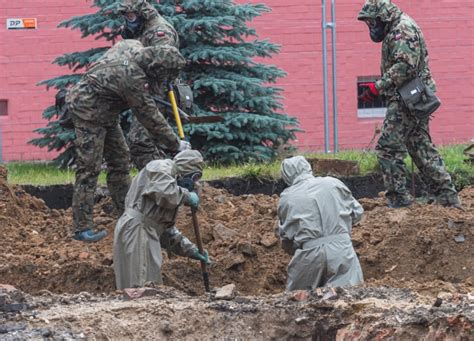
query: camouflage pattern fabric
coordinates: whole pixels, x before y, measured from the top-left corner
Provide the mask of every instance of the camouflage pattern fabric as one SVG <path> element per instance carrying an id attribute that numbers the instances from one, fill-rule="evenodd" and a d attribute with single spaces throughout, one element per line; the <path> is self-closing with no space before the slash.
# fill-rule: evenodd
<path id="1" fill-rule="evenodd" d="M 76 144 L 78 167 L 76 171 L 76 179 L 73 198 L 73 215 L 76 232 L 92 228 L 92 208 L 94 203 L 93 196 L 103 156 L 106 161 L 108 169 L 108 186 L 113 198 L 116 209 L 120 212 L 123 208 L 123 204 L 130 180 L 128 175 L 129 167 L 129 151 L 119 125 L 119 114 L 129 108 L 150 133 L 155 143 L 175 152 L 179 147 L 179 140 L 163 116 L 157 108 L 149 90 L 149 82 L 150 74 L 156 81 L 161 69 L 160 61 L 166 61 L 167 65 L 175 65 L 178 69 L 184 65 L 184 60 L 175 47 L 149 48 L 138 47 L 137 43 L 129 40 L 117 44 L 94 65 L 68 93 L 67 100 L 77 135 Z M 119 51 L 124 51 L 128 47 L 130 51 L 129 55 L 124 54 L 125 58 L 111 58 Z"/>
<path id="2" fill-rule="evenodd" d="M 139 37 L 134 38 L 138 40 L 145 46 L 153 46 L 170 45 L 175 47 L 179 47 L 179 37 L 172 24 L 165 20 L 158 12 L 153 5 L 144 0 L 123 0 L 119 7 L 120 13 L 134 12 L 142 16 L 144 20 L 144 26 Z"/>
<path id="3" fill-rule="evenodd" d="M 381 79 L 376 82 L 376 87 L 380 93 L 390 99 L 397 97 L 397 89 L 407 81 L 412 79 L 418 75 L 420 75 L 426 85 L 430 87 L 433 91 L 436 91 L 436 86 L 431 74 L 429 67 L 429 58 L 425 40 L 422 32 L 414 20 L 404 13 L 394 4 L 389 0 L 367 0 L 362 10 L 359 14 L 358 19 L 363 20 L 364 18 L 371 19 L 379 18 L 386 23 L 387 35 L 382 44 Z"/>
<path id="4" fill-rule="evenodd" d="M 144 19 L 144 27 L 140 35 L 135 38 L 145 46 L 162 46 L 167 45 L 179 48 L 179 38 L 177 33 L 173 26 L 160 15 L 153 5 L 144 0 L 124 0 L 120 6 L 121 13 L 128 12 L 134 12 L 140 14 Z M 131 126 L 128 136 L 128 141 L 130 149 L 132 163 L 140 170 L 150 161 L 164 158 L 166 154 L 163 150 L 155 145 L 148 131 L 136 119 L 132 118 Z M 152 92 L 160 98 L 166 98 L 167 92 L 166 84 L 151 84 Z M 169 79 L 177 78 L 173 75 L 169 75 Z"/>
<path id="5" fill-rule="evenodd" d="M 133 114 L 129 132 L 127 137 L 128 143 L 130 149 L 131 161 L 134 166 L 139 170 L 143 169 L 150 161 L 155 160 L 163 159 L 166 157 L 166 153 L 161 149 L 156 146 L 148 131 L 145 128 L 136 118 Z"/>
<path id="6" fill-rule="evenodd" d="M 400 199 L 411 199 L 406 188 L 406 167 L 404 161 L 408 151 L 419 171 L 423 181 L 428 187 L 429 192 L 439 198 L 439 203 L 444 204 L 455 203 L 457 199 L 457 193 L 454 187 L 450 176 L 441 157 L 432 142 L 429 133 L 428 119 L 421 121 L 416 120 L 408 110 L 398 101 L 393 101 L 388 104 L 387 113 L 382 130 L 382 134 L 376 147 L 376 151 L 383 175 L 387 198 L 393 201 Z"/>
<path id="7" fill-rule="evenodd" d="M 140 49 L 131 59 L 109 59 L 108 53 L 94 65 L 68 93 L 68 99 L 69 107 L 73 115 L 81 119 L 95 124 L 99 126 L 115 126 L 118 122 L 120 113 L 130 108 L 139 121 L 143 124 L 152 135 L 155 142 L 166 147 L 170 150 L 175 151 L 179 148 L 179 140 L 157 107 L 150 91 L 149 79 L 159 80 L 162 64 L 181 68 L 186 63 L 175 47 L 149 47 Z M 119 43 L 112 48 L 122 49 L 124 44 L 129 44 L 130 40 Z"/>
<path id="8" fill-rule="evenodd" d="M 406 200 L 409 196 L 406 190 L 406 169 L 403 161 L 407 150 L 420 172 L 421 176 L 428 188 L 429 192 L 437 197 L 438 203 L 445 205 L 454 205 L 459 203 L 459 198 L 441 157 L 432 142 L 429 132 L 429 120 L 419 121 L 408 111 L 397 94 L 397 90 L 406 82 L 417 76 L 421 77 L 427 86 L 436 92 L 436 86 L 429 68 L 429 59 L 426 44 L 421 30 L 413 19 L 404 13 L 390 0 L 367 0 L 357 18 L 360 20 L 380 18 L 386 25 L 387 34 L 382 44 L 381 78 L 376 82 L 376 87 L 387 102 L 388 108 L 381 135 L 376 148 L 380 166 L 383 171 L 388 200 Z"/>
<path id="9" fill-rule="evenodd" d="M 74 141 L 77 153 L 76 164 L 76 180 L 74 188 L 72 205 L 73 219 L 75 231 L 82 231 L 93 228 L 93 218 L 94 196 L 95 190 L 103 159 L 105 159 L 107 166 L 107 184 L 116 210 L 119 215 L 123 213 L 124 207 L 124 201 L 130 184 L 129 167 L 130 162 L 128 148 L 122 130 L 118 124 L 105 127 L 98 126 L 90 122 L 73 117 L 75 129 L 76 137 Z"/>

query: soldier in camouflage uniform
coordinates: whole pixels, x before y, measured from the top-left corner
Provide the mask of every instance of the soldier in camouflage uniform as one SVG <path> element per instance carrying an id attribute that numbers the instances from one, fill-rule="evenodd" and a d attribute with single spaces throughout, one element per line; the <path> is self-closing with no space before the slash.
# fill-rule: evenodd
<path id="1" fill-rule="evenodd" d="M 173 26 L 160 15 L 153 5 L 144 0 L 125 0 L 120 4 L 119 11 L 124 17 L 126 24 L 122 32 L 122 37 L 126 39 L 138 39 L 145 47 L 152 46 L 162 46 L 166 45 L 170 46 L 179 47 L 179 38 L 177 33 Z M 164 153 L 154 145 L 153 140 L 147 130 L 138 122 L 136 118 L 132 117 L 132 122 L 128 136 L 131 158 L 132 163 L 140 170 L 150 161 L 164 158 Z M 165 98 L 167 91 L 166 80 L 164 84 L 152 84 L 151 89 L 154 94 L 161 98 Z M 170 76 L 169 81 L 174 79 Z"/>
<path id="2" fill-rule="evenodd" d="M 79 82 L 69 90 L 67 101 L 72 118 L 76 135 L 75 145 L 77 153 L 77 165 L 72 207 L 75 232 L 75 239 L 85 241 L 97 241 L 106 236 L 105 230 L 98 233 L 93 233 L 93 217 L 94 193 L 103 158 L 107 164 L 107 183 L 115 208 L 120 215 L 123 211 L 125 197 L 130 184 L 129 167 L 129 151 L 122 131 L 119 125 L 119 114 L 130 108 L 132 112 L 151 134 L 154 142 L 172 151 L 182 150 L 187 148 L 175 134 L 156 106 L 149 89 L 150 80 L 158 81 L 165 75 L 176 72 L 185 65 L 185 61 L 176 48 L 169 46 L 144 48 L 139 41 L 125 40 L 115 45 L 84 74 Z"/>
<path id="3" fill-rule="evenodd" d="M 413 198 L 407 193 L 406 184 L 406 168 L 404 162 L 407 150 L 420 172 L 421 177 L 428 187 L 429 192 L 435 197 L 438 204 L 453 207 L 460 207 L 460 202 L 450 176 L 441 157 L 432 142 L 429 132 L 429 118 L 421 120 L 415 117 L 402 102 L 397 91 L 405 82 L 414 78 L 419 75 L 427 86 L 436 92 L 436 87 L 428 63 L 428 53 L 424 37 L 420 29 L 413 19 L 404 13 L 394 4 L 389 0 L 367 0 L 358 16 L 358 20 L 364 21 L 368 25 L 371 38 L 374 42 L 382 42 L 382 51 L 381 78 L 374 83 L 365 83 L 366 89 L 361 99 L 369 102 L 374 100 L 377 96 L 381 95 L 387 100 L 387 111 L 382 130 L 381 136 L 376 147 L 376 151 L 383 174 L 389 206 L 394 208 L 411 205 Z"/>

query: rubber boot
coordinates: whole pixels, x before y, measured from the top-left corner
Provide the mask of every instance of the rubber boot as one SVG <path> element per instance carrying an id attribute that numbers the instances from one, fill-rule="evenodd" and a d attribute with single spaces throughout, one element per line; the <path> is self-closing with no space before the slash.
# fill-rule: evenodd
<path id="1" fill-rule="evenodd" d="M 97 242 L 101 240 L 107 236 L 107 232 L 106 230 L 102 230 L 97 232 L 95 232 L 91 229 L 89 229 L 84 231 L 76 232 L 73 238 L 74 239 L 79 241 L 90 242 Z"/>
<path id="2" fill-rule="evenodd" d="M 398 208 L 407 207 L 413 204 L 413 199 L 412 199 L 409 197 L 397 197 L 393 199 L 388 199 L 388 207 L 391 208 Z"/>

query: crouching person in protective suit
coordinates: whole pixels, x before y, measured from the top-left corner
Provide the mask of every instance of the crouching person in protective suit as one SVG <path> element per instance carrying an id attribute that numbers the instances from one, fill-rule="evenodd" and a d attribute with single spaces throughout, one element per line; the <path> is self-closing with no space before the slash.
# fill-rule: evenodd
<path id="1" fill-rule="evenodd" d="M 199 253 L 198 249 L 194 244 L 181 234 L 175 226 L 178 208 L 183 203 L 192 207 L 199 207 L 199 198 L 196 193 L 188 190 L 190 182 L 197 184 L 202 173 L 203 165 L 202 155 L 196 150 L 187 150 L 177 154 L 173 160 L 154 160 L 146 165 L 133 180 L 125 202 L 125 211 L 118 221 L 115 229 L 114 242 L 114 267 L 117 289 L 121 289 L 133 287 L 141 287 L 147 282 L 162 283 L 161 269 L 163 260 L 161 253 L 162 246 L 175 254 L 210 263 L 207 252 L 203 255 Z"/>
<path id="2" fill-rule="evenodd" d="M 278 234 L 281 240 L 283 249 L 293 256 L 288 266 L 288 275 L 287 290 L 310 290 L 320 287 L 337 287 L 362 284 L 363 276 L 359 261 L 351 242 L 351 225 L 360 220 L 363 213 L 363 207 L 353 197 L 349 189 L 338 179 L 330 177 L 314 177 L 310 165 L 304 157 L 296 156 L 283 161 L 281 168 L 282 179 L 290 186 L 281 195 L 278 210 Z"/>

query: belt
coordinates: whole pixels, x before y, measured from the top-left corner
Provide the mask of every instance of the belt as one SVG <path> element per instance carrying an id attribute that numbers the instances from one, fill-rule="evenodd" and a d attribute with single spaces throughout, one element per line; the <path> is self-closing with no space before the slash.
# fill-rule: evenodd
<path id="1" fill-rule="evenodd" d="M 144 225 L 155 228 L 158 227 L 158 222 L 155 220 L 145 215 L 141 212 L 135 209 L 131 208 L 126 208 L 124 213 L 125 213 L 134 218 L 141 220 Z"/>
<path id="2" fill-rule="evenodd" d="M 344 241 L 348 242 L 352 241 L 348 233 L 342 233 L 340 234 L 336 234 L 309 240 L 303 243 L 302 248 L 303 249 L 311 249 L 328 243 L 337 241 L 340 242 L 344 242 Z"/>

